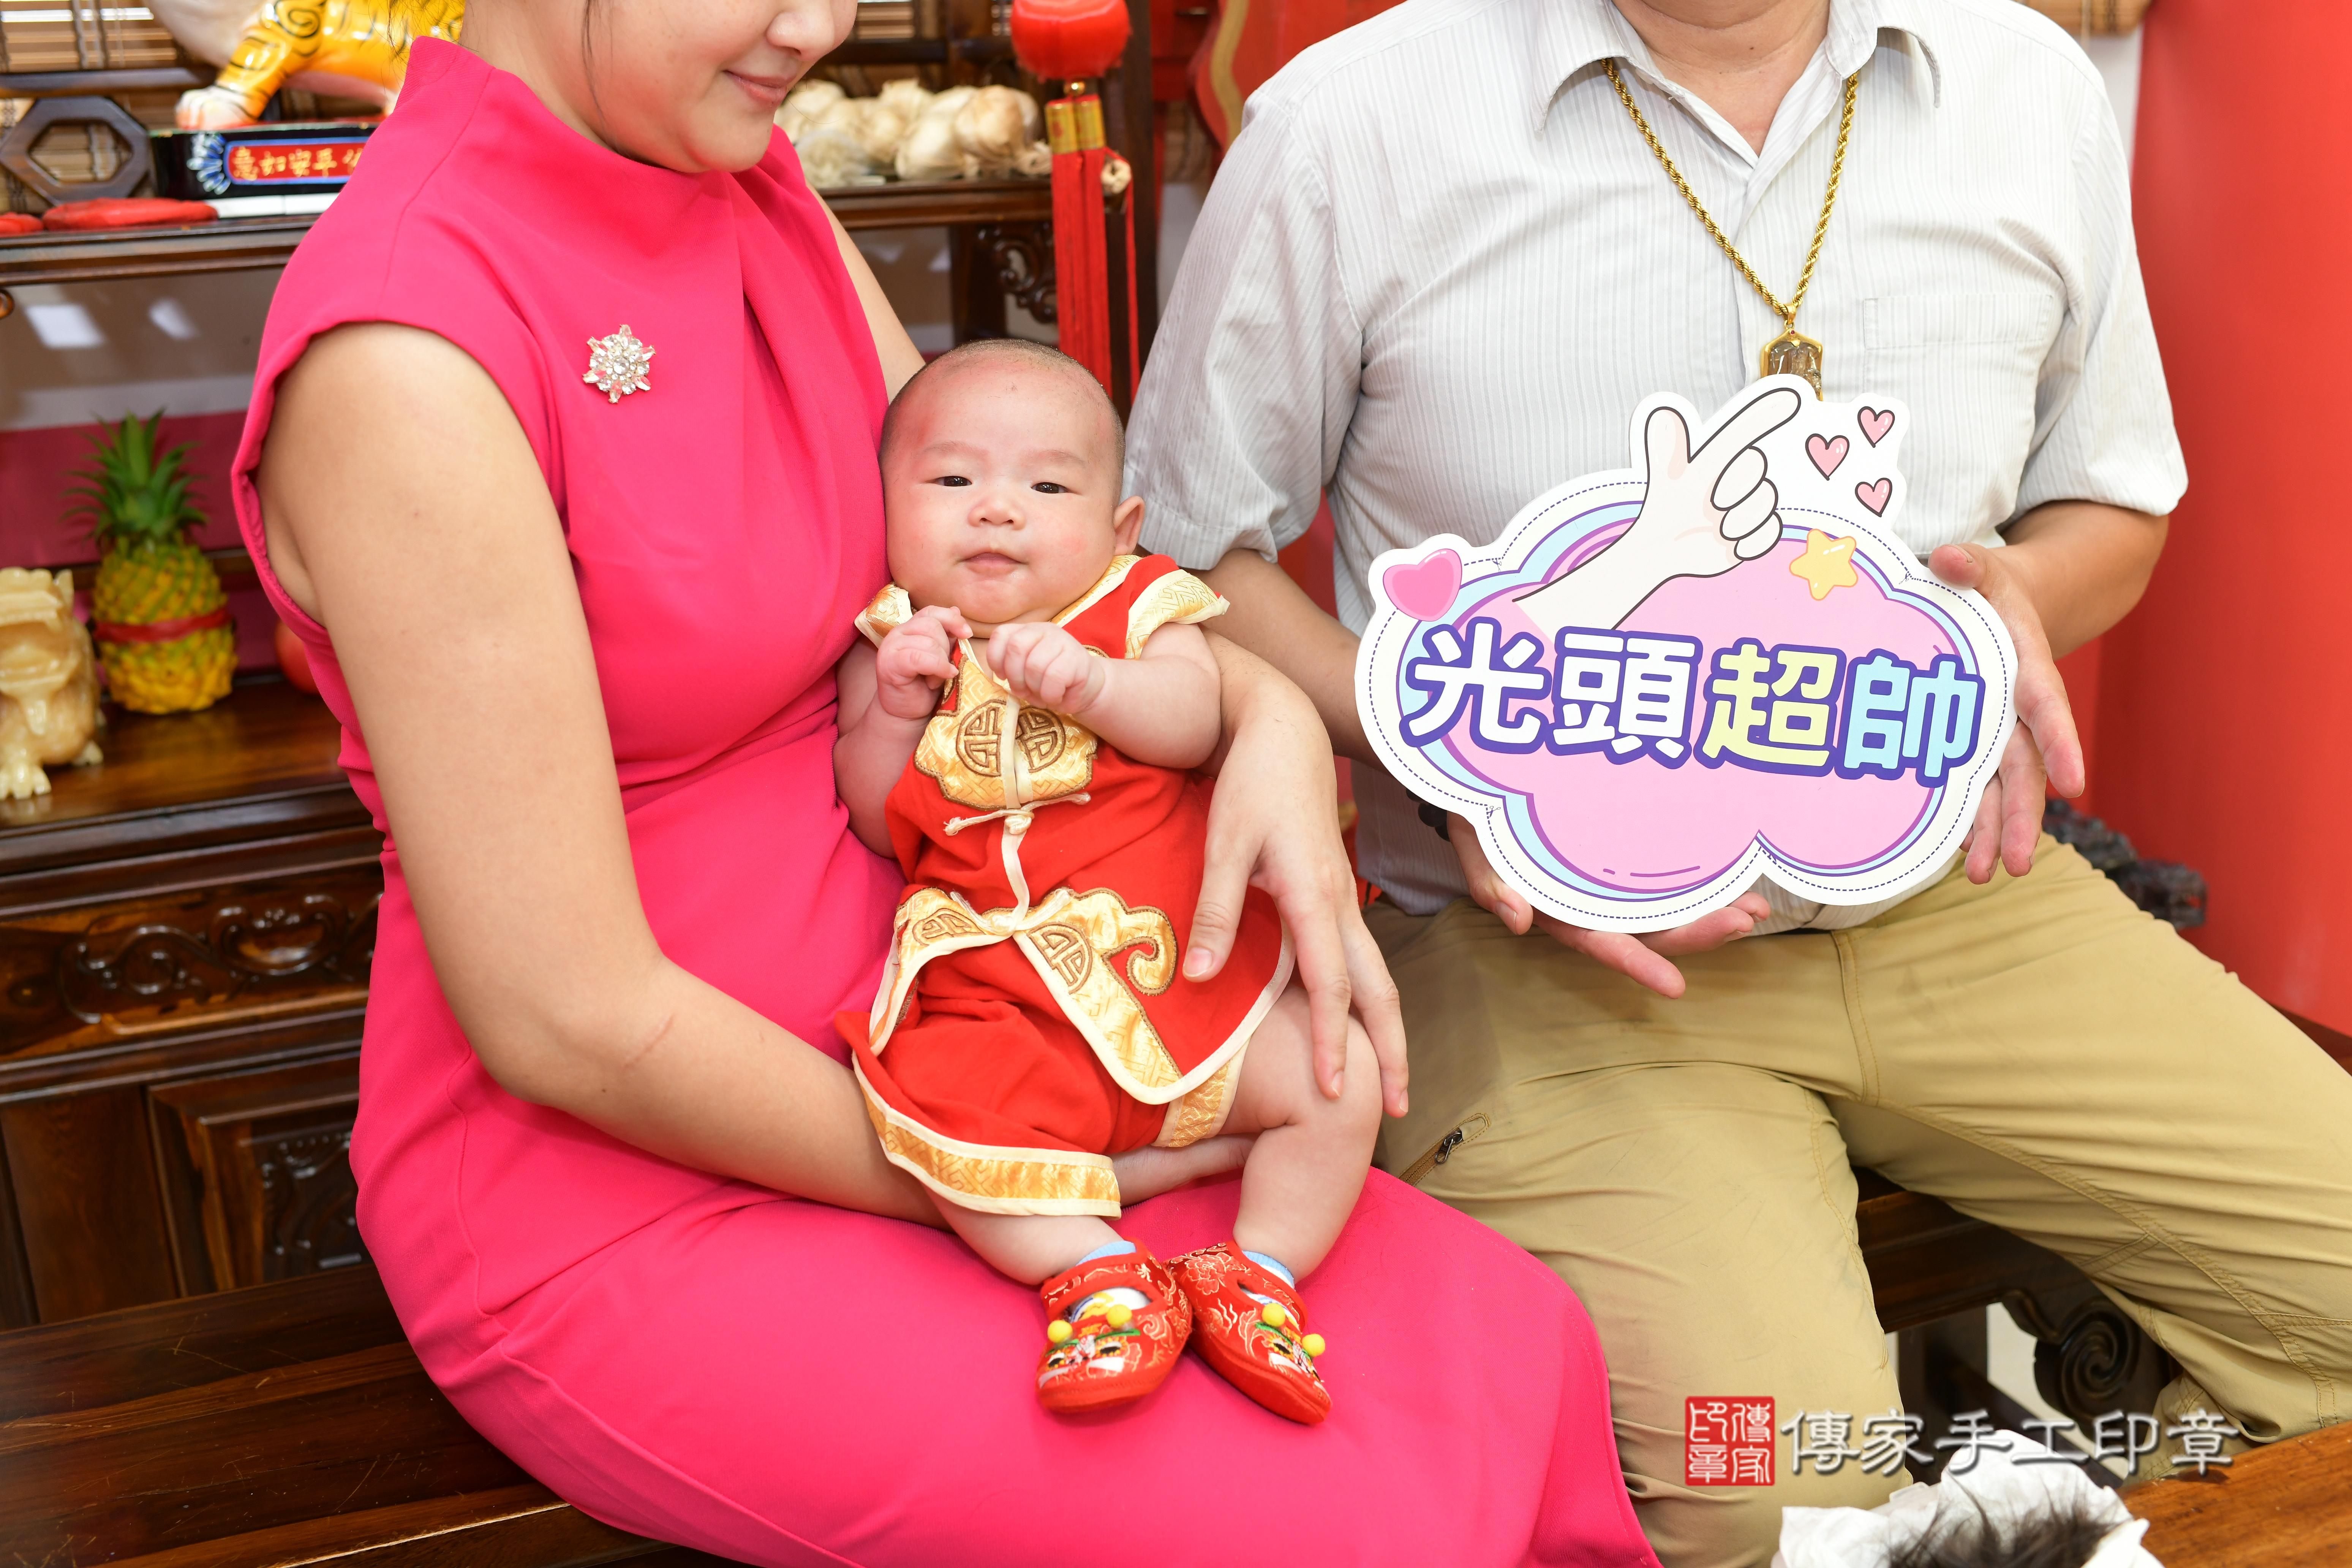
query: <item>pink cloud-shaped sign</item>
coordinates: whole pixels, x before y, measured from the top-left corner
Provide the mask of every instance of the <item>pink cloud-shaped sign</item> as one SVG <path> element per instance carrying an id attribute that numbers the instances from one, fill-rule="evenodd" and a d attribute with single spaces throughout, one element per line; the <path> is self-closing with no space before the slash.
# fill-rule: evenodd
<path id="1" fill-rule="evenodd" d="M 1705 426 L 1677 398 L 1653 397 L 1635 415 L 1633 468 L 1574 479 L 1530 503 L 1493 545 L 1476 549 L 1449 535 L 1380 557 L 1370 574 L 1376 609 L 1360 647 L 1358 700 L 1376 749 L 1409 789 L 1475 822 L 1490 862 L 1539 908 L 1581 925 L 1624 931 L 1664 930 L 1728 903 L 1763 876 L 1801 897 L 1843 905 L 1891 900 L 1941 872 L 1959 846 L 2013 725 L 2014 651 L 2002 623 L 1982 598 L 1938 582 L 1885 531 L 1904 497 L 1896 456 L 1909 416 L 1898 403 L 1825 405 L 1790 377 L 1753 386 Z"/>

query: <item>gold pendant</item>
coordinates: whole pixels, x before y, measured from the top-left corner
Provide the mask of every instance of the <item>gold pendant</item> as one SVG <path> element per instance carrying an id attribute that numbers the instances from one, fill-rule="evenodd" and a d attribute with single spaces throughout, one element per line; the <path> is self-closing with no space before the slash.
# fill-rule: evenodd
<path id="1" fill-rule="evenodd" d="M 1790 374 L 1799 376 L 1810 384 L 1818 398 L 1823 397 L 1822 371 L 1823 347 L 1820 342 L 1800 333 L 1791 328 L 1764 346 L 1759 357 L 1761 375 Z"/>

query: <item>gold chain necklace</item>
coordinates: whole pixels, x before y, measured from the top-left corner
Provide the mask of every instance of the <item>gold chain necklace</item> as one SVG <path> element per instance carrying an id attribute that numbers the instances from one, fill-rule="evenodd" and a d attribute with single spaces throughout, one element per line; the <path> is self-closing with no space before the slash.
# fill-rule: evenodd
<path id="1" fill-rule="evenodd" d="M 1760 374 L 1789 374 L 1803 377 L 1821 397 L 1823 344 L 1795 331 L 1796 319 L 1812 279 L 1839 190 L 1854 114 L 1859 73 L 1845 79 L 1842 117 L 1825 196 L 1799 283 L 1786 304 L 1775 297 L 1719 227 L 1664 148 L 1660 141 L 1634 102 L 1613 58 L 1605 62 L 1606 74 L 1631 118 L 1663 168 L 1703 226 L 1765 302 L 1783 321 L 1786 331 L 1764 347 L 1759 355 Z"/>

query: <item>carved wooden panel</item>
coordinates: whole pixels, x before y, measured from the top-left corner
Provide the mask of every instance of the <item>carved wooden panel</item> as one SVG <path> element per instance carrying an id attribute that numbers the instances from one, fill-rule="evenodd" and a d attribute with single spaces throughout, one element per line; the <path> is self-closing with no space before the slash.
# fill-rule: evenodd
<path id="1" fill-rule="evenodd" d="M 363 864 L 298 877 L 145 897 L 0 921 L 0 1062 L 203 1026 L 346 1008 L 364 1001 L 383 879 L 376 865 Z"/>
<path id="2" fill-rule="evenodd" d="M 980 226 L 975 232 L 975 244 L 992 269 L 995 285 L 1039 322 L 1051 325 L 1055 321 L 1056 300 L 1054 244 L 1051 225 L 1045 223 L 993 223 Z"/>
<path id="3" fill-rule="evenodd" d="M 358 1089 L 356 1059 L 344 1057 L 156 1087 L 151 1092 L 158 1150 L 182 1289 L 190 1292 L 244 1287 L 357 1264 L 366 1258 L 353 1215 L 356 1190 L 347 1154 Z"/>

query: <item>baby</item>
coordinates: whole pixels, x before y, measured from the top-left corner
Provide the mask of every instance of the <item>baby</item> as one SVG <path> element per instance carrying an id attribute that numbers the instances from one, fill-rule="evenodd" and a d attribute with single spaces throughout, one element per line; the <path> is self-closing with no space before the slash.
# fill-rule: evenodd
<path id="1" fill-rule="evenodd" d="M 1124 438 L 1105 393 L 1074 360 L 1025 342 L 968 343 L 924 368 L 890 408 L 880 442 L 891 584 L 857 620 L 866 637 L 841 663 L 837 782 L 856 832 L 907 874 L 888 963 L 871 1016 L 842 1016 L 870 1115 L 888 1158 L 925 1184 L 950 1226 L 994 1268 L 1040 1289 L 1049 1321 L 1036 1381 L 1041 1403 L 1059 1412 L 1097 1409 L 1143 1397 L 1166 1378 L 1189 1337 L 1215 1369 L 1262 1405 L 1302 1423 L 1321 1421 L 1329 1405 L 1295 1281 L 1323 1260 L 1364 1183 L 1380 1112 L 1378 1074 L 1367 1038 L 1352 1022 L 1339 1098 L 1326 1098 L 1314 1080 L 1307 1008 L 1271 900 L 1252 889 L 1228 964 L 1209 980 L 1188 976 L 1182 949 L 1203 871 L 1208 790 L 1197 776 L 1222 729 L 1218 668 L 1198 624 L 1223 612 L 1224 601 L 1164 557 L 1134 555 L 1145 503 L 1119 497 Z M 1161 1262 L 1110 1226 L 1122 1210 L 1110 1156 L 1223 1134 L 1252 1135 L 1233 1240 Z"/>

